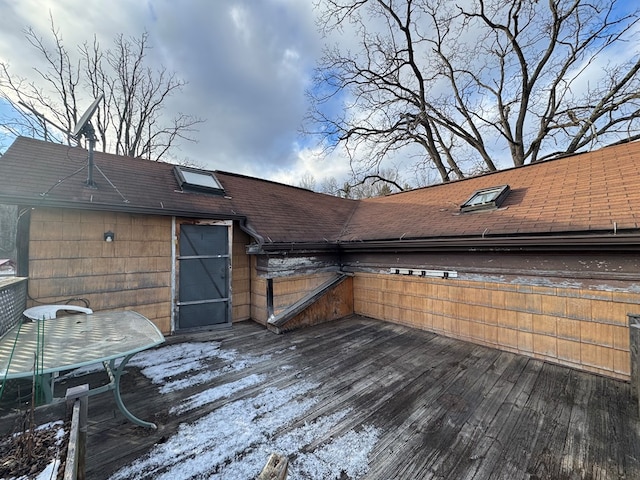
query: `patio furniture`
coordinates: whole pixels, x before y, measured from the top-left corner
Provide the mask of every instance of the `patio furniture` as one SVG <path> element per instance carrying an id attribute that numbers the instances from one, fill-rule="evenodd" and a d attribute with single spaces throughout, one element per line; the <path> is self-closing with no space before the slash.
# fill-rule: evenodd
<path id="1" fill-rule="evenodd" d="M 92 314 L 93 310 L 89 308 L 72 305 L 61 305 L 40 305 L 26 309 L 23 313 L 26 317 L 32 320 L 43 320 L 56 318 L 59 311 L 69 311 L 78 312 L 86 314 Z"/>
<path id="2" fill-rule="evenodd" d="M 128 411 L 122 400 L 120 390 L 120 379 L 127 363 L 134 354 L 158 345 L 164 342 L 164 337 L 155 325 L 145 317 L 134 311 L 119 311 L 74 315 L 61 317 L 52 322 L 29 322 L 16 325 L 0 338 L 0 381 L 38 376 L 48 402 L 54 400 L 50 385 L 50 376 L 57 372 L 102 363 L 111 381 L 106 385 L 88 390 L 87 396 L 91 396 L 109 391 L 113 392 L 115 401 L 119 409 L 128 420 L 138 425 L 150 428 L 156 428 L 155 424 L 141 420 Z M 117 358 L 122 360 L 116 364 Z"/>

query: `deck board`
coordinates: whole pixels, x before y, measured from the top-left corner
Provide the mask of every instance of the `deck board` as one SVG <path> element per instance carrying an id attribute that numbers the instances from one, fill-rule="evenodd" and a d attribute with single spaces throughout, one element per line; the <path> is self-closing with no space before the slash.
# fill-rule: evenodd
<path id="1" fill-rule="evenodd" d="M 215 378 L 215 385 L 224 385 L 255 374 L 264 376 L 265 381 L 181 415 L 170 414 L 168 408 L 213 385 L 205 384 L 166 394 L 157 393 L 159 388 L 132 366 L 123 377 L 123 399 L 130 410 L 143 419 L 152 419 L 160 425 L 154 432 L 129 424 L 116 408 L 109 394 L 90 398 L 89 407 L 87 478 L 102 480 L 176 433 L 181 424 L 193 422 L 232 401 L 252 397 L 270 386 L 281 390 L 303 380 L 317 383 L 314 406 L 279 430 L 276 435 L 285 435 L 321 418 L 349 409 L 349 413 L 320 436 L 309 441 L 304 450 L 312 453 L 331 439 L 372 424 L 381 432 L 369 456 L 369 469 L 363 479 L 543 479 L 640 478 L 640 424 L 635 406 L 630 403 L 630 384 L 401 326 L 356 316 L 278 336 L 251 322 L 236 323 L 232 330 L 169 338 L 169 344 L 187 340 L 220 342 L 221 347 L 264 359 L 240 371 L 229 370 Z M 62 381 L 57 388 L 63 389 L 80 379 Z M 220 368 L 220 361 L 212 358 L 209 369 Z M 97 373 L 82 378 L 98 381 Z"/>

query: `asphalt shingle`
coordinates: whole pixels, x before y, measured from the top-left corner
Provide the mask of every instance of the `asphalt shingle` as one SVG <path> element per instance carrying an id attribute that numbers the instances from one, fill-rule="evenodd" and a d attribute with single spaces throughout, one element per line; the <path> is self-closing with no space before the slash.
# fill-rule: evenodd
<path id="1" fill-rule="evenodd" d="M 419 239 L 496 236 L 542 235 L 566 233 L 592 233 L 633 231 L 640 228 L 640 166 L 640 142 L 633 142 L 445 184 L 441 184 L 383 197 L 357 201 L 339 198 L 269 181 L 226 172 L 214 172 L 226 192 L 224 196 L 181 191 L 173 172 L 174 165 L 96 152 L 94 176 L 98 189 L 87 188 L 87 150 L 20 137 L 0 159 L 0 201 L 36 206 L 62 206 L 88 209 L 132 211 L 146 213 L 240 219 L 265 242 L 322 243 L 379 240 Z M 506 184 L 510 185 L 510 193 L 498 210 L 460 213 L 460 206 L 477 190 Z"/>

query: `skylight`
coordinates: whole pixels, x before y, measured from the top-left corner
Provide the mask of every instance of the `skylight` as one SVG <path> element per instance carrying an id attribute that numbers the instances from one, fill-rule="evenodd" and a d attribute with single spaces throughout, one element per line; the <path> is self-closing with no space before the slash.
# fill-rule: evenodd
<path id="1" fill-rule="evenodd" d="M 461 205 L 460 210 L 462 212 L 466 212 L 495 209 L 500 206 L 508 194 L 509 190 L 509 185 L 502 185 L 478 190 L 465 202 Z"/>
<path id="2" fill-rule="evenodd" d="M 174 170 L 178 182 L 183 190 L 188 190 L 224 195 L 224 189 L 213 173 L 188 167 L 176 166 Z"/>

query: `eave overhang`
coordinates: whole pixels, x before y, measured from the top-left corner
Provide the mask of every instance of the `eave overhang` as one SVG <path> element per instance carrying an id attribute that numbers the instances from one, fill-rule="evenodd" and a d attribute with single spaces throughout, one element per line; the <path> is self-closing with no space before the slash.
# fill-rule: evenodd
<path id="1" fill-rule="evenodd" d="M 260 255 L 264 254 L 269 255 L 287 255 L 292 253 L 301 254 L 328 253 L 339 253 L 340 249 L 340 244 L 333 242 L 310 242 L 266 242 L 254 244 L 247 247 L 247 253 Z"/>
<path id="2" fill-rule="evenodd" d="M 626 251 L 633 250 L 640 251 L 640 233 L 618 233 L 570 233 L 516 236 L 506 236 L 448 237 L 421 239 L 376 240 L 339 242 L 273 242 L 257 245 L 248 253 L 263 254 L 325 252 L 344 252 L 355 253 L 396 252 L 478 252 L 501 251 L 510 252 L 525 251 L 529 252 L 562 251 L 584 251 L 605 248 L 610 251 Z"/>
<path id="3" fill-rule="evenodd" d="M 167 216 L 176 216 L 196 218 L 204 218 L 220 220 L 237 220 L 241 222 L 245 221 L 245 216 L 236 214 L 229 212 L 216 212 L 209 210 L 195 210 L 165 207 L 138 206 L 123 202 L 122 204 L 91 202 L 92 203 L 46 198 L 21 197 L 11 196 L 11 197 L 0 195 L 0 204 L 20 205 L 21 206 L 35 208 L 59 208 L 108 212 L 140 214 Z"/>
<path id="4" fill-rule="evenodd" d="M 477 237 L 461 237 L 401 240 L 379 240 L 356 242 L 346 242 L 340 243 L 340 250 L 351 252 L 387 252 L 391 251 L 404 252 L 449 252 L 516 251 L 561 251 L 592 250 L 602 248 L 610 250 L 640 250 L 640 233 L 635 232 L 627 234 L 623 233 L 614 234 L 608 233 L 568 233 L 537 235 Z"/>

